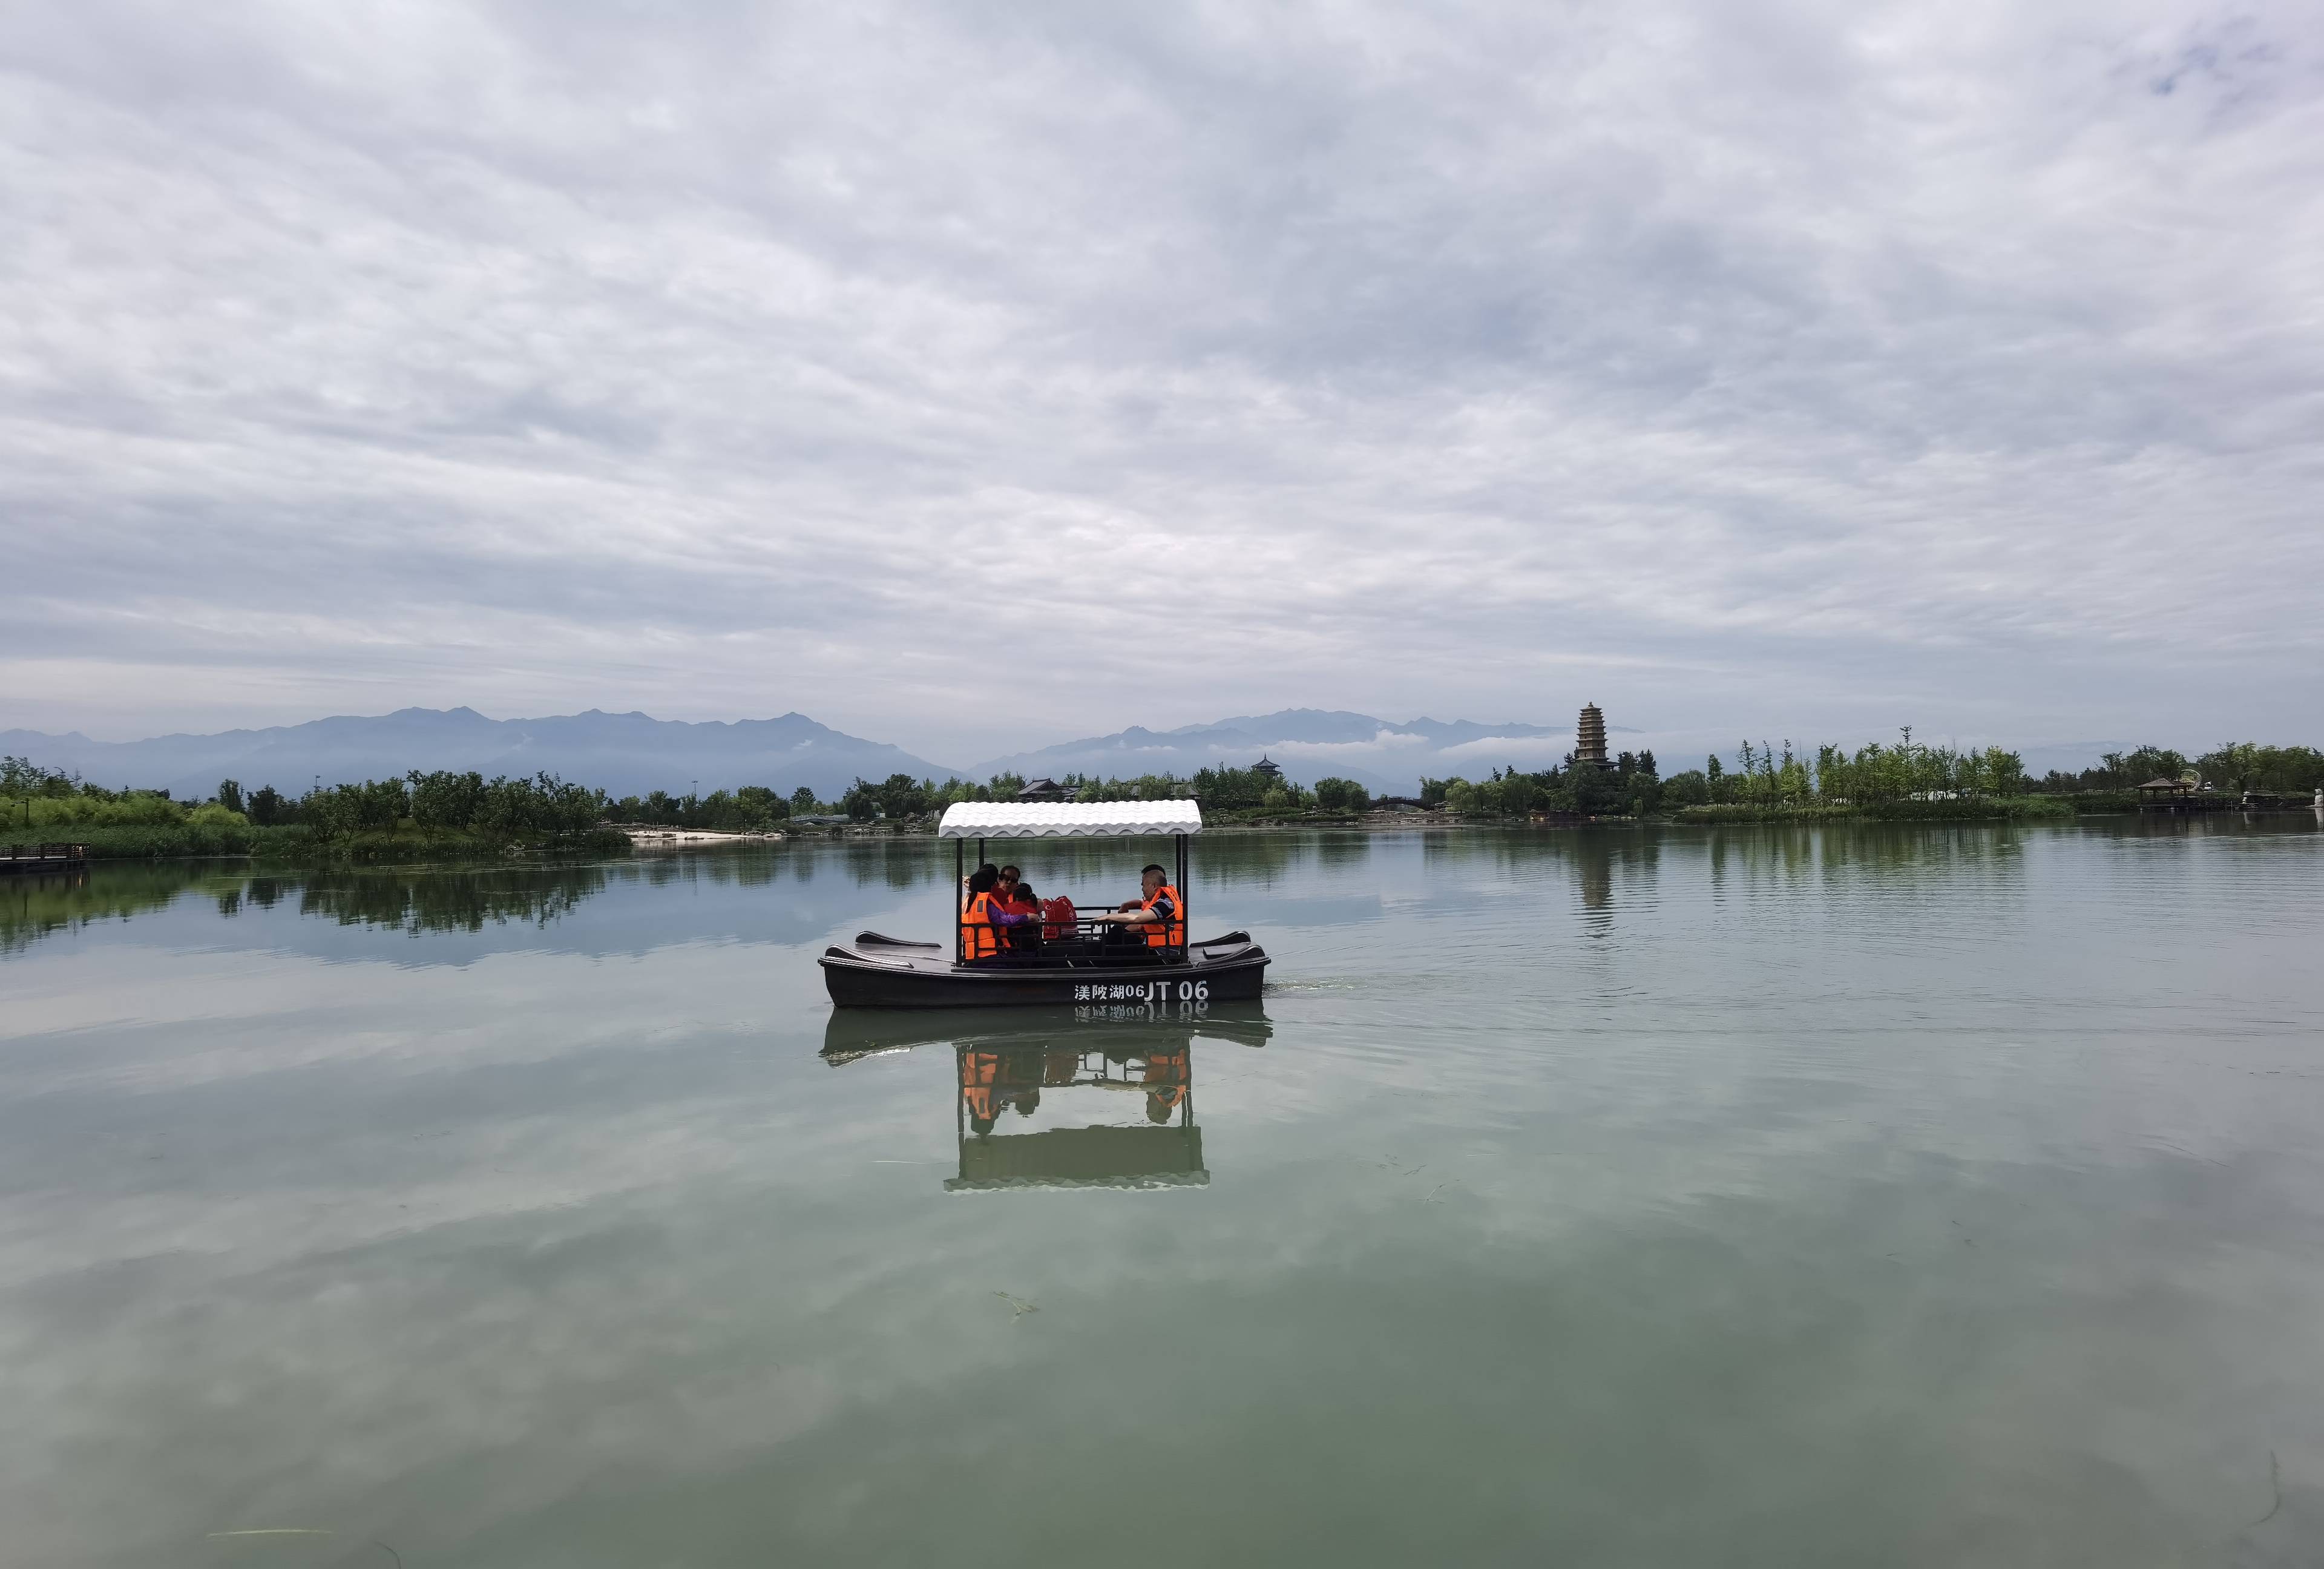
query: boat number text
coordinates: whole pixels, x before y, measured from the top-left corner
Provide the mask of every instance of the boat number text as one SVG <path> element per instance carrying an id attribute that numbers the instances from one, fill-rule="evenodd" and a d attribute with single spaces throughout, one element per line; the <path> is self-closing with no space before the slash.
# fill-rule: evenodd
<path id="1" fill-rule="evenodd" d="M 1208 1001 L 1207 981 L 1159 981 L 1148 983 L 1074 984 L 1074 1001 L 1126 1001 L 1160 1003 L 1176 1000 L 1181 1001 Z"/>

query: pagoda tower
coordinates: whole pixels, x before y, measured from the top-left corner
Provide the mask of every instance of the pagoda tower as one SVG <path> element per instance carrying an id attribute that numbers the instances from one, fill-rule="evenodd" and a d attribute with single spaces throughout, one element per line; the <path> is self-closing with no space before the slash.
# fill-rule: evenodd
<path id="1" fill-rule="evenodd" d="M 1602 713 L 1594 704 L 1587 704 L 1580 711 L 1577 730 L 1577 744 L 1574 753 L 1574 762 L 1577 767 L 1586 766 L 1604 769 L 1610 766 L 1607 753 L 1606 728 Z"/>

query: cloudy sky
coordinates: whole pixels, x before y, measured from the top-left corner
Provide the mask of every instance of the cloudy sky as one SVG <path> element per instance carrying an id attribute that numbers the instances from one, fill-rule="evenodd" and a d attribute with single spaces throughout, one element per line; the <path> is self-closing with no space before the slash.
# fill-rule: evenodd
<path id="1" fill-rule="evenodd" d="M 635 707 L 681 719 L 806 713 L 940 757 L 1292 706 L 1563 723 L 1585 697 L 1640 728 L 1862 740 L 1903 721 L 1967 740 L 2324 738 L 2315 669 L 2324 648 L 2324 17 L 2311 3 L 1734 4 L 1084 6 L 354 3 L 206 5 L 0 4 L 0 725 L 132 735 L 465 702 L 495 716 Z"/>

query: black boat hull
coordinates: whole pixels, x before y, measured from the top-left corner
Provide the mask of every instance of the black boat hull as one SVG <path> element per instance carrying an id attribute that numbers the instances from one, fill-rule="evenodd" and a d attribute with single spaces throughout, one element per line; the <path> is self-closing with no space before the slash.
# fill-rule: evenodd
<path id="1" fill-rule="evenodd" d="M 918 1009 L 979 1007 L 1095 1006 L 1148 1008 L 1257 1001 L 1262 994 L 1268 955 L 1240 932 L 1188 946 L 1183 959 L 1077 959 L 1052 964 L 1007 960 L 960 965 L 935 945 L 903 943 L 865 932 L 851 946 L 830 946 L 819 960 L 833 1004 L 845 1008 Z"/>

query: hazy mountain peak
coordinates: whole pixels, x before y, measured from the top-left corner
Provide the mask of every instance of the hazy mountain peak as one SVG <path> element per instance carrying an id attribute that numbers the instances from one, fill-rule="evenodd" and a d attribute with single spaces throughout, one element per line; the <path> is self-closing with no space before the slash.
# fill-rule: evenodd
<path id="1" fill-rule="evenodd" d="M 833 799 L 857 776 L 882 779 L 898 771 L 943 778 L 954 771 L 890 745 L 844 734 L 792 711 L 775 720 L 696 723 L 659 720 L 639 710 L 614 715 L 595 708 L 568 715 L 494 720 L 465 706 L 442 710 L 411 706 L 374 716 L 335 715 L 297 725 L 202 735 L 177 734 L 124 743 L 97 743 L 78 733 L 60 736 L 26 731 L 0 733 L 0 752 L 25 754 L 42 766 L 66 768 L 108 787 L 168 788 L 176 795 L 208 794 L 224 777 L 299 793 L 320 777 L 325 783 L 400 775 L 411 769 L 474 770 L 485 774 L 547 771 L 616 794 L 715 789 L 761 783 L 788 792 L 803 784 Z"/>

